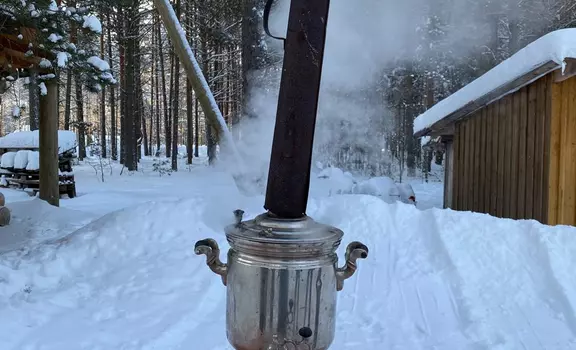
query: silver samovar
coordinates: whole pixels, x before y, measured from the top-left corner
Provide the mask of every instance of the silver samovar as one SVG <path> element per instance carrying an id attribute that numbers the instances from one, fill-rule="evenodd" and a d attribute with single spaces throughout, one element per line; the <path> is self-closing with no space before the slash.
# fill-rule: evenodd
<path id="1" fill-rule="evenodd" d="M 195 248 L 196 254 L 205 254 L 209 268 L 221 277 L 227 289 L 227 310 L 226 319 L 228 340 L 237 350 L 327 350 L 334 338 L 335 331 L 337 292 L 342 290 L 344 281 L 355 273 L 357 259 L 367 257 L 368 249 L 363 243 L 353 242 L 347 246 L 344 267 L 337 267 L 338 258 L 335 252 L 344 233 L 337 228 L 319 223 L 308 217 L 297 219 L 281 219 L 265 213 L 252 220 L 236 223 L 225 228 L 226 236 L 231 247 L 228 252 L 227 264 L 220 262 L 218 244 L 212 239 L 198 241 Z"/>
<path id="2" fill-rule="evenodd" d="M 204 254 L 209 268 L 220 276 L 227 289 L 227 309 L 226 320 L 228 340 L 236 350 L 327 350 L 335 336 L 337 292 L 342 290 L 344 281 L 353 275 L 357 267 L 357 259 L 368 257 L 368 249 L 363 243 L 353 242 L 348 245 L 343 266 L 339 267 L 336 253 L 344 233 L 337 228 L 319 223 L 306 215 L 310 178 L 310 167 L 329 4 L 329 0 L 291 0 L 287 35 L 284 41 L 285 52 L 265 203 L 266 212 L 251 220 L 242 221 L 242 210 L 235 211 L 236 222 L 224 229 L 230 246 L 226 264 L 221 261 L 219 247 L 214 239 L 206 239 L 196 242 L 195 254 Z M 271 4 L 269 0 L 265 8 L 264 24 L 268 35 L 267 19 Z"/>

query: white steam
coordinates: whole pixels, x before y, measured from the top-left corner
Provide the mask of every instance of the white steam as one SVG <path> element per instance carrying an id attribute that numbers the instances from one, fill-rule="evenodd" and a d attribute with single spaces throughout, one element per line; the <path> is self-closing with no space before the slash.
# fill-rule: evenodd
<path id="1" fill-rule="evenodd" d="M 384 69 L 401 59 L 412 59 L 416 52 L 425 56 L 429 48 L 425 33 L 427 20 L 434 6 L 450 6 L 440 12 L 448 21 L 444 38 L 450 48 L 450 55 L 464 55 L 488 40 L 490 33 L 486 17 L 476 18 L 470 12 L 473 1 L 415 0 L 398 1 L 394 0 L 332 0 L 328 19 L 327 38 L 324 59 L 317 125 L 315 135 L 315 157 L 322 161 L 322 150 L 352 145 L 368 146 L 378 152 L 385 147 L 384 125 L 393 119 L 385 105 L 384 93 L 381 89 Z M 257 79 L 267 79 L 265 85 L 259 80 L 256 88 L 250 88 L 250 107 L 257 115 L 256 119 L 244 118 L 235 132 L 240 135 L 239 146 L 253 172 L 249 178 L 260 178 L 260 193 L 264 191 L 269 162 L 277 104 L 280 75 L 280 71 L 278 67 L 263 72 L 256 72 Z M 290 0 L 276 0 L 275 7 L 270 16 L 270 30 L 275 36 L 285 37 Z M 267 37 L 267 46 L 282 57 L 282 42 Z M 500 5 L 510 11 L 515 10 L 507 4 L 510 0 L 501 0 Z"/>

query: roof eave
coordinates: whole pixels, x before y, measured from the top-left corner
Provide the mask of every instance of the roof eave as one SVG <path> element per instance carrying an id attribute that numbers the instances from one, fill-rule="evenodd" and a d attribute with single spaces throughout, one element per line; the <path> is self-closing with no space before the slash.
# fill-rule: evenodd
<path id="1" fill-rule="evenodd" d="M 536 67 L 528 73 L 497 88 L 477 99 L 470 102 L 464 106 L 445 117 L 428 127 L 414 133 L 414 137 L 431 136 L 441 136 L 436 133 L 440 133 L 444 130 L 454 130 L 449 126 L 465 118 L 480 109 L 528 85 L 546 75 L 561 68 L 559 64 L 553 61 L 548 61 Z"/>

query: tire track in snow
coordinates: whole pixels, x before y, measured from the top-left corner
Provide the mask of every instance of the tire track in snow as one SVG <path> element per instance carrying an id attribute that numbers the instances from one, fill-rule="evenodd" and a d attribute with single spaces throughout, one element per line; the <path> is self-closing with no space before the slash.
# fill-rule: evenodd
<path id="1" fill-rule="evenodd" d="M 539 275 L 535 276 L 532 272 L 530 274 L 541 298 L 555 312 L 564 316 L 565 323 L 576 338 L 576 314 L 573 306 L 565 293 L 561 284 L 557 279 L 551 264 L 548 248 L 540 239 L 540 233 L 537 228 L 532 225 L 530 229 L 527 233 L 527 244 L 525 260 L 531 265 L 531 271 L 540 271 Z M 548 295 L 553 295 L 552 300 Z"/>
<path id="2" fill-rule="evenodd" d="M 179 316 L 171 318 L 171 324 L 159 337 L 152 341 L 142 348 L 143 350 L 152 349 L 165 349 L 170 348 L 184 344 L 191 333 L 200 325 L 205 326 L 203 321 L 220 319 L 222 315 L 216 315 L 215 311 L 222 302 L 222 286 L 219 279 L 214 276 L 197 276 L 194 278 L 199 278 L 201 282 L 209 284 L 208 288 L 201 293 L 201 297 L 196 300 L 181 300 L 173 304 L 174 308 L 181 308 L 181 305 L 193 303 L 193 307 L 188 309 L 185 313 Z"/>
<path id="3" fill-rule="evenodd" d="M 390 292 L 396 290 L 395 283 L 397 279 L 392 276 L 394 256 L 387 253 L 391 237 L 398 234 L 394 218 L 395 206 L 386 204 L 378 198 L 360 195 L 348 196 L 344 195 L 330 198 L 309 212 L 316 221 L 336 226 L 344 231 L 344 237 L 338 250 L 339 266 L 344 265 L 343 258 L 347 244 L 355 240 L 361 241 L 369 247 L 370 251 L 367 259 L 358 261 L 358 269 L 353 277 L 345 282 L 343 291 L 338 294 L 337 325 L 336 338 L 332 347 L 337 350 L 361 348 L 370 349 L 384 348 L 389 349 L 403 348 L 396 345 L 414 344 L 413 340 L 408 340 L 403 336 L 404 332 L 399 331 L 406 317 L 396 311 L 399 305 L 397 300 L 391 299 L 398 295 Z"/>
<path id="4" fill-rule="evenodd" d="M 459 273 L 443 240 L 437 221 L 438 219 L 433 210 L 428 210 L 421 213 L 420 228 L 425 241 L 430 249 L 430 262 L 435 268 L 440 278 L 445 281 L 444 285 L 451 305 L 452 311 L 458 322 L 458 328 L 463 335 L 467 336 L 467 330 L 471 323 L 470 312 L 466 304 L 464 296 L 461 288 L 463 280 Z M 476 349 L 484 348 L 477 344 L 473 346 Z M 425 316 L 425 310 L 421 311 Z"/>

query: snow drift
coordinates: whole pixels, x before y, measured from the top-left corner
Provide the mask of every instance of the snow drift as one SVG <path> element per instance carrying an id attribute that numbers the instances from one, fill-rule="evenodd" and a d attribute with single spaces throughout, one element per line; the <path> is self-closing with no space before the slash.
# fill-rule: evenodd
<path id="1" fill-rule="evenodd" d="M 403 203 L 388 204 L 372 196 L 341 195 L 309 201 L 309 214 L 317 220 L 344 229 L 345 235 L 339 254 L 341 264 L 345 245 L 350 241 L 360 239 L 370 247 L 371 253 L 339 296 L 337 332 L 333 350 L 352 349 L 573 349 L 576 343 L 576 279 L 572 271 L 576 261 L 576 228 L 543 226 L 533 221 L 502 220 L 485 215 L 433 209 L 424 212 Z M 214 236 L 224 251 L 228 248 L 222 228 L 233 220 L 232 213 L 222 216 L 222 196 L 200 195 L 188 200 L 150 202 L 108 214 L 64 237 L 0 255 L 0 337 L 4 350 L 37 349 L 75 350 L 80 349 L 228 349 L 225 333 L 225 290 L 219 278 L 204 267 L 205 260 L 192 252 L 195 240 Z M 254 201 L 244 209 L 248 218 L 262 212 L 260 202 Z"/>

